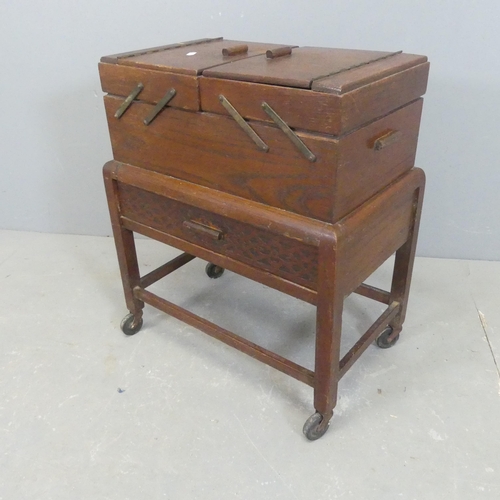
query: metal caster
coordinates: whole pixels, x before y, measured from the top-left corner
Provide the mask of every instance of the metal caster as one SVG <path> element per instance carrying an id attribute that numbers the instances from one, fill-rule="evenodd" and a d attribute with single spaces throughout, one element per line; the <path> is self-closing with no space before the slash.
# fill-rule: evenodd
<path id="1" fill-rule="evenodd" d="M 122 320 L 121 324 L 121 328 L 124 334 L 129 335 L 134 335 L 140 330 L 143 325 L 143 321 L 142 317 L 136 320 L 135 316 L 130 313 Z"/>
<path id="2" fill-rule="evenodd" d="M 205 269 L 205 271 L 208 277 L 212 279 L 216 279 L 220 277 L 221 277 L 224 272 L 224 268 L 223 268 L 212 263 L 208 263 Z"/>
<path id="3" fill-rule="evenodd" d="M 303 427 L 303 432 L 307 439 L 312 441 L 316 440 L 320 438 L 325 434 L 329 427 L 329 420 L 325 423 L 323 415 L 318 412 L 316 412 L 307 419 Z"/>
<path id="4" fill-rule="evenodd" d="M 389 326 L 379 335 L 380 336 L 376 339 L 376 343 L 379 348 L 386 349 L 391 347 L 395 345 L 399 338 L 399 333 L 393 338 L 389 340 L 390 335 L 393 333 L 393 328 Z"/>

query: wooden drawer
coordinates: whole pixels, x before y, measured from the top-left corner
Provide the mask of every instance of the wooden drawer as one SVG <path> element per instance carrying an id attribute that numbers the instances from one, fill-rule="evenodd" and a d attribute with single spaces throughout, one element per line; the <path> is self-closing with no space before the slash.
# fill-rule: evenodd
<path id="1" fill-rule="evenodd" d="M 340 138 L 302 132 L 296 134 L 316 156 L 315 162 L 308 161 L 279 128 L 261 122 L 250 122 L 251 127 L 269 147 L 268 152 L 261 152 L 231 117 L 209 113 L 195 113 L 174 109 L 164 109 L 148 127 L 142 121 L 151 112 L 152 106 L 142 102 L 135 102 L 119 120 L 113 116 L 122 100 L 106 95 L 105 102 L 114 156 L 116 160 L 167 174 L 171 176 L 306 216 L 329 222 L 335 221 L 362 203 L 405 171 L 413 167 L 416 149 L 422 102 L 419 100 L 385 117 Z"/>
<path id="2" fill-rule="evenodd" d="M 218 254 L 226 256 L 294 282 L 314 289 L 317 281 L 317 270 L 318 248 L 295 239 L 271 233 L 248 224 L 179 202 L 124 183 L 118 183 L 118 192 L 121 216 L 188 242 L 193 243 Z"/>

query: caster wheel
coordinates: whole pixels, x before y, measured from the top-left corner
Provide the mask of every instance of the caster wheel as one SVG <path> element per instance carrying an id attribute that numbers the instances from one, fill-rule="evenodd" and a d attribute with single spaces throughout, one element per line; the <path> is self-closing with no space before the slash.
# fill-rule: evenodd
<path id="1" fill-rule="evenodd" d="M 220 277 L 221 277 L 224 272 L 224 268 L 223 268 L 212 263 L 208 263 L 205 269 L 205 271 L 208 277 L 212 279 L 216 279 Z"/>
<path id="2" fill-rule="evenodd" d="M 307 419 L 303 427 L 303 432 L 307 439 L 312 441 L 318 439 L 324 435 L 328 429 L 329 425 L 329 422 L 322 426 L 323 419 L 324 417 L 320 413 L 316 412 Z"/>
<path id="3" fill-rule="evenodd" d="M 393 328 L 389 326 L 380 334 L 380 336 L 376 339 L 376 343 L 379 348 L 387 349 L 395 345 L 399 338 L 399 332 L 392 340 L 388 340 L 388 337 L 392 334 L 393 330 Z"/>
<path id="4" fill-rule="evenodd" d="M 137 333 L 141 328 L 143 324 L 142 316 L 139 320 L 136 320 L 133 314 L 129 314 L 122 320 L 121 327 L 123 333 L 127 335 L 133 335 Z"/>

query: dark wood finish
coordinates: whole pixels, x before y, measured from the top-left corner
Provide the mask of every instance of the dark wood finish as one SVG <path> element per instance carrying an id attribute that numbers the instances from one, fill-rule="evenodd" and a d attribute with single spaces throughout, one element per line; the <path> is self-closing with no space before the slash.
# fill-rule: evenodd
<path id="1" fill-rule="evenodd" d="M 118 64 L 139 67 L 147 69 L 166 71 L 174 73 L 179 73 L 196 76 L 201 74 L 204 70 L 212 67 L 225 65 L 242 59 L 251 58 L 260 55 L 264 55 L 268 49 L 281 47 L 281 45 L 273 44 L 237 41 L 220 39 L 187 47 L 183 46 L 171 48 L 167 50 L 161 50 L 148 52 L 135 56 L 129 56 L 122 59 L 118 59 Z M 233 55 L 224 56 L 222 50 L 235 45 L 246 45 L 249 49 L 245 52 L 238 52 Z"/>
<path id="2" fill-rule="evenodd" d="M 408 240 L 396 251 L 394 270 L 391 288 L 391 300 L 398 301 L 401 305 L 399 312 L 395 319 L 390 324 L 393 329 L 393 333 L 390 337 L 397 335 L 401 330 L 406 314 L 408 303 L 409 293 L 416 249 L 418 231 L 420 222 L 425 185 L 425 175 L 423 171 L 420 171 L 420 182 L 417 189 L 414 191 L 412 219 L 411 218 Z"/>
<path id="3" fill-rule="evenodd" d="M 117 181 L 121 173 L 129 174 L 135 168 L 110 161 L 105 170 L 108 185 L 113 182 L 113 188 L 108 190 L 110 206 L 124 231 L 136 231 L 172 245 L 193 255 L 202 257 L 261 282 L 317 304 L 316 359 L 314 373 L 310 372 L 304 377 L 303 368 L 267 354 L 255 356 L 260 360 L 313 385 L 315 407 L 322 417 L 321 427 L 327 426 L 337 399 L 338 381 L 389 321 L 397 327 L 397 320 L 401 318 L 402 304 L 396 301 L 381 316 L 340 362 L 339 357 L 343 300 L 353 290 L 382 301 L 396 295 L 407 301 L 408 273 L 413 258 L 417 227 L 416 219 L 420 209 L 424 179 L 423 172 L 416 168 L 402 177 L 351 214 L 335 224 L 325 224 L 317 246 L 319 266 L 317 292 L 278 277 L 273 273 L 263 273 L 253 265 L 245 266 L 240 259 L 229 259 L 224 251 L 220 254 L 209 251 L 207 242 L 195 245 L 171 235 L 171 221 L 164 219 L 164 212 L 171 213 L 155 203 L 146 203 L 156 215 L 154 222 L 162 229 L 155 229 L 133 219 L 141 219 L 144 210 L 139 206 L 126 204 L 131 191 L 139 189 Z M 146 302 L 254 356 L 253 345 L 242 344 L 238 337 L 144 290 L 139 279 L 132 291 L 133 298 L 140 303 Z M 397 249 L 399 244 L 399 275 L 394 277 L 392 294 L 357 282 L 382 263 L 389 253 Z M 162 190 L 168 185 L 171 193 L 179 189 L 178 195 L 192 191 L 194 196 L 204 188 L 163 176 Z M 307 232 L 308 226 L 318 224 L 311 219 L 303 219 L 303 231 Z M 391 205 L 395 212 L 404 214 L 402 219 L 388 217 Z M 225 194 L 224 204 L 232 199 L 234 206 L 240 206 L 240 200 Z M 160 175 L 153 172 L 143 171 L 141 182 L 145 185 L 144 178 Z M 252 208 L 259 205 L 247 202 L 246 210 L 252 217 Z M 373 235 L 367 228 L 382 232 L 383 239 Z M 356 275 L 355 270 L 362 252 L 365 256 Z M 130 281 L 124 280 L 126 295 L 130 293 Z M 170 203 L 175 200 L 150 193 Z M 127 264 L 120 260 L 121 266 L 127 276 Z M 131 243 L 118 239 L 117 244 L 129 245 Z M 147 276 L 164 273 L 161 268 Z M 291 256 L 285 249 L 276 254 Z M 355 259 L 355 265 L 349 265 L 349 259 Z"/>
<path id="4" fill-rule="evenodd" d="M 315 92 L 309 90 L 220 79 L 203 77 L 199 79 L 201 102 L 201 110 L 221 114 L 227 114 L 226 110 L 220 105 L 218 95 L 224 95 L 245 119 L 273 123 L 268 115 L 262 110 L 261 102 L 267 102 L 280 114 L 290 127 L 304 130 L 320 132 L 339 136 L 342 130 L 341 100 L 338 95 Z"/>
<path id="5" fill-rule="evenodd" d="M 335 141 L 312 137 L 301 137 L 309 148 L 317 154 L 318 160 L 313 164 L 307 161 L 279 129 L 262 124 L 251 124 L 253 128 L 269 147 L 269 152 L 259 151 L 252 140 L 244 133 L 232 118 L 208 113 L 198 114 L 195 119 L 188 113 L 174 109 L 166 109 L 149 128 L 141 123 L 151 107 L 142 103 L 133 104 L 120 120 L 114 119 L 114 113 L 122 101 L 109 96 L 105 98 L 113 150 L 115 159 L 249 199 L 327 221 L 332 220 L 331 197 L 334 181 L 330 162 L 335 154 Z"/>
<path id="6" fill-rule="evenodd" d="M 294 47 L 290 46 L 291 47 L 283 47 L 275 49 L 271 49 L 266 51 L 266 58 L 269 59 L 273 59 L 279 57 L 290 55 L 291 55 L 292 51 Z"/>
<path id="7" fill-rule="evenodd" d="M 282 292 L 316 306 L 317 298 L 317 292 L 306 287 L 246 264 L 242 262 L 206 249 L 206 248 L 189 242 L 132 220 L 122 217 L 121 220 L 123 227 L 131 231 L 138 233 L 197 256 L 202 259 L 210 262 Z"/>
<path id="8" fill-rule="evenodd" d="M 140 276 L 134 239 L 132 231 L 124 227 L 121 221 L 121 216 L 119 203 L 119 199 L 117 193 L 117 183 L 113 180 L 114 166 L 112 162 L 108 162 L 103 169 L 104 180 L 113 233 L 118 259 L 126 303 L 127 307 L 131 313 L 139 319 L 142 315 L 144 303 L 135 297 L 132 289 L 140 284 Z"/>
<path id="9" fill-rule="evenodd" d="M 99 68 L 102 90 L 110 95 L 123 96 L 122 101 L 135 87 L 139 83 L 143 84 L 144 88 L 138 96 L 138 100 L 153 104 L 157 104 L 162 98 L 167 90 L 171 88 L 176 88 L 176 94 L 168 106 L 195 111 L 200 109 L 198 79 L 192 76 L 176 74 L 133 67 L 100 63 Z M 134 102 L 131 106 L 135 106 L 138 102 Z"/>
<path id="10" fill-rule="evenodd" d="M 222 49 L 222 55 L 225 57 L 237 55 L 242 54 L 247 54 L 249 48 L 247 44 L 240 44 L 238 45 L 231 46 L 223 48 Z"/>
<path id="11" fill-rule="evenodd" d="M 185 253 L 183 253 L 175 258 L 144 276 L 140 280 L 140 288 L 146 288 L 189 262 L 195 258 L 195 256 Z"/>
<path id="12" fill-rule="evenodd" d="M 400 140 L 402 136 L 402 132 L 398 131 L 391 130 L 375 140 L 373 148 L 374 150 L 379 151 L 395 143 Z"/>
<path id="13" fill-rule="evenodd" d="M 406 70 L 423 64 L 427 62 L 427 57 L 418 55 L 399 53 L 383 58 L 347 71 L 342 71 L 322 79 L 315 80 L 311 89 L 321 92 L 343 94 L 386 78 Z"/>
<path id="14" fill-rule="evenodd" d="M 233 219 L 243 222 L 277 235 L 285 234 L 289 237 L 307 244 L 318 246 L 324 232 L 330 226 L 326 223 L 292 213 L 283 211 L 270 206 L 232 196 L 226 193 L 217 191 L 155 172 L 114 161 L 107 163 L 106 169 L 112 170 L 114 179 L 124 184 L 142 189 L 146 191 Z"/>
<path id="15" fill-rule="evenodd" d="M 335 207 L 334 212 L 337 218 L 348 214 L 355 208 L 414 166 L 417 140 L 422 108 L 422 100 L 420 99 L 413 103 L 388 115 L 384 118 L 343 137 L 339 142 L 338 155 L 338 167 L 336 172 Z M 378 151 L 374 146 L 380 137 L 385 135 L 388 131 L 399 134 L 399 140 Z"/>
<path id="16" fill-rule="evenodd" d="M 333 227 L 342 237 L 338 258 L 349 279 L 343 283 L 344 295 L 356 291 L 386 303 L 388 293 L 366 285 L 357 290 L 360 283 L 369 275 L 408 238 L 415 209 L 414 192 L 423 190 L 424 176 L 420 169 L 414 169 L 343 220 L 332 226 L 296 216 L 290 219 L 278 210 L 247 202 L 244 209 L 245 217 L 240 217 L 242 208 L 238 199 L 227 195 L 220 199 L 216 193 L 208 202 L 218 201 L 219 205 L 214 204 L 209 225 L 216 219 L 226 225 L 230 219 L 215 214 L 225 213 L 234 218 L 237 231 L 243 226 L 248 229 L 267 228 L 270 235 L 283 233 L 297 242 L 308 242 L 303 248 L 313 248 L 319 245 L 322 237 Z M 128 225 L 131 216 L 159 226 L 164 230 L 172 227 L 185 238 L 187 233 L 182 233 L 182 228 L 176 227 L 175 219 L 181 227 L 185 213 L 181 203 L 174 202 L 175 198 L 190 202 L 189 208 L 194 209 L 196 205 L 207 207 L 207 200 L 202 194 L 211 191 L 161 175 L 162 186 L 155 182 L 158 174 L 146 171 L 142 172 L 144 178 L 136 177 L 134 183 L 146 189 L 153 188 L 158 194 L 142 190 L 125 183 L 128 174 L 133 177 L 134 167 L 110 162 L 106 170 L 112 170 L 114 179 L 120 179 L 115 194 L 120 200 L 122 224 Z M 149 195 L 157 196 L 151 205 L 139 202 Z M 240 219 L 250 221 L 255 214 L 254 228 Z M 314 235 L 306 239 L 303 234 L 310 230 Z M 139 193 L 139 201 L 133 199 L 134 190 Z M 195 215 L 207 216 L 202 208 Z M 193 191 L 192 197 L 183 197 L 188 191 Z M 391 211 L 396 212 L 398 217 L 390 217 Z M 157 205 L 157 199 L 167 203 Z M 271 236 L 266 241 L 278 241 Z M 132 201 L 126 197 L 132 192 Z M 150 210 L 153 215 L 143 215 Z M 224 210 L 232 203 L 232 209 Z M 220 244 L 214 240 L 213 245 Z M 290 248 L 286 242 L 285 247 Z M 149 178 L 149 183 L 144 180 Z"/>
<path id="17" fill-rule="evenodd" d="M 213 228 L 204 224 L 194 221 L 190 220 L 186 220 L 183 222 L 183 226 L 196 232 L 200 233 L 209 237 L 215 240 L 222 240 L 224 237 L 224 233 L 222 230 Z"/>
<path id="18" fill-rule="evenodd" d="M 278 49 L 267 50 L 271 54 L 276 53 L 277 57 L 259 57 L 233 62 L 224 66 L 219 66 L 204 70 L 203 75 L 207 77 L 278 85 L 286 87 L 311 88 L 312 81 L 347 70 L 352 67 L 367 64 L 372 61 L 392 55 L 388 52 L 382 52 L 342 49 L 307 47 L 295 48 L 291 50 L 292 46 Z M 281 55 L 290 55 L 290 57 L 279 57 Z"/>
<path id="19" fill-rule="evenodd" d="M 358 294 L 377 301 L 386 304 L 390 304 L 390 293 L 386 291 L 373 286 L 369 285 L 363 283 L 357 287 L 354 291 L 354 293 Z"/>
<path id="20" fill-rule="evenodd" d="M 269 147 L 269 152 L 260 151 L 232 118 L 208 113 L 199 113 L 194 121 L 190 113 L 174 109 L 165 109 L 148 128 L 144 126 L 143 120 L 150 112 L 151 106 L 141 103 L 134 103 L 120 120 L 113 117 L 122 100 L 108 96 L 105 100 L 114 157 L 120 161 L 136 165 L 205 186 L 307 216 L 330 222 L 337 220 L 359 205 L 414 164 L 421 109 L 420 100 L 337 140 L 311 134 L 301 133 L 296 134 L 317 157 L 314 163 L 309 162 L 280 129 L 260 123 L 252 123 L 252 128 Z M 374 141 L 389 129 L 402 133 L 401 141 L 379 151 L 374 150 Z"/>
<path id="21" fill-rule="evenodd" d="M 183 42 L 160 46 L 144 49 L 132 51 L 116 54 L 105 56 L 101 58 L 101 62 L 107 62 L 115 64 L 117 63 L 119 59 L 122 59 L 134 56 L 137 56 L 154 52 L 169 50 L 175 48 L 181 47 L 185 47 L 193 45 L 209 43 L 215 41 L 219 41 L 223 39 L 221 36 L 217 38 L 206 38 Z"/>
<path id="22" fill-rule="evenodd" d="M 400 333 L 405 318 L 426 176 L 414 164 L 419 124 L 429 65 L 425 57 L 402 54 L 308 48 L 216 40 L 106 57 L 100 67 L 109 126 L 115 160 L 104 166 L 105 185 L 127 306 L 132 314 L 122 328 L 127 335 L 138 332 L 145 302 L 312 386 L 316 414 L 307 421 L 305 434 L 312 440 L 326 432 L 336 404 L 339 381 L 367 347 L 390 325 L 388 344 Z M 145 288 L 198 257 L 317 306 L 314 372 L 306 369 L 149 292 Z M 340 360 L 343 301 L 353 291 L 389 306 Z M 133 236 L 134 231 L 174 247 L 185 253 L 140 278 Z M 391 291 L 385 291 L 362 282 L 394 252 L 396 256 Z M 142 121 L 172 87 L 176 95 L 147 128 Z M 113 117 L 123 100 L 141 83 L 144 87 L 121 117 Z M 262 108 L 263 104 L 276 122 L 275 126 Z"/>
<path id="23" fill-rule="evenodd" d="M 424 186 L 425 178 L 422 170 L 416 168 L 406 174 L 360 208 L 338 223 L 339 229 L 350 237 L 341 238 L 338 253 L 338 260 L 343 270 L 342 276 L 338 279 L 342 280 L 342 287 L 346 295 L 351 293 L 387 259 L 411 238 L 411 230 L 415 214 L 414 203 L 414 192 Z M 391 301 L 396 300 L 391 294 Z M 368 204 L 370 210 L 365 209 Z"/>
<path id="24" fill-rule="evenodd" d="M 429 64 L 424 63 L 387 76 L 382 79 L 340 95 L 333 93 L 315 92 L 308 90 L 204 77 L 200 79 L 201 101 L 202 110 L 217 113 L 227 114 L 218 101 L 218 95 L 223 94 L 245 119 L 268 122 L 272 121 L 261 108 L 262 101 L 268 102 L 292 128 L 315 131 L 338 136 L 346 133 L 421 97 L 426 92 Z M 363 106 L 357 106 L 358 102 L 362 102 Z M 332 85 L 336 85 L 335 79 Z"/>
<path id="25" fill-rule="evenodd" d="M 197 244 L 218 254 L 222 254 L 310 288 L 314 288 L 317 280 L 317 248 L 303 243 L 298 240 L 275 235 L 251 225 L 160 196 L 119 182 L 118 194 L 120 205 L 120 212 L 122 216 L 187 241 Z M 288 253 L 288 258 L 284 260 L 278 257 Z"/>
<path id="26" fill-rule="evenodd" d="M 354 345 L 342 359 L 340 365 L 338 377 L 341 379 L 349 369 L 367 348 L 380 334 L 400 311 L 401 304 L 395 301 L 394 300 L 389 306 L 379 317 L 358 341 Z"/>
<path id="27" fill-rule="evenodd" d="M 358 127 L 363 124 L 386 114 L 425 94 L 427 87 L 429 68 L 429 62 L 411 68 L 342 95 L 342 103 L 341 107 L 342 119 L 341 130 L 348 131 Z"/>
<path id="28" fill-rule="evenodd" d="M 339 364 L 342 315 L 344 297 L 339 284 L 339 275 L 340 269 L 337 265 L 337 234 L 333 231 L 328 231 L 320 244 L 319 251 L 319 273 L 316 324 L 314 407 L 323 417 L 323 424 L 327 424 L 333 414 L 333 410 L 336 404 L 339 375 Z"/>

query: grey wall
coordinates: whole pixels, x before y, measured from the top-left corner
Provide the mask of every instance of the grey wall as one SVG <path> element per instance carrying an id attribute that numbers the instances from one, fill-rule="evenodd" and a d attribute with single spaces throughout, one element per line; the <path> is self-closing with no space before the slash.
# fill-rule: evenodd
<path id="1" fill-rule="evenodd" d="M 427 171 L 428 185 L 419 249 L 419 255 L 500 260 L 500 167 L 498 158 L 500 99 L 500 1 L 426 0 L 415 1 L 393 0 L 305 1 L 293 0 L 211 1 L 109 0 L 47 0 L 43 2 L 4 0 L 0 3 L 1 76 L 0 81 L 0 228 L 35 231 L 106 235 L 111 233 L 101 179 L 100 166 L 111 157 L 96 64 L 102 55 L 204 37 L 223 36 L 227 38 L 295 44 L 410 52 L 428 55 L 432 63 L 429 89 L 426 96 L 417 163 Z"/>

